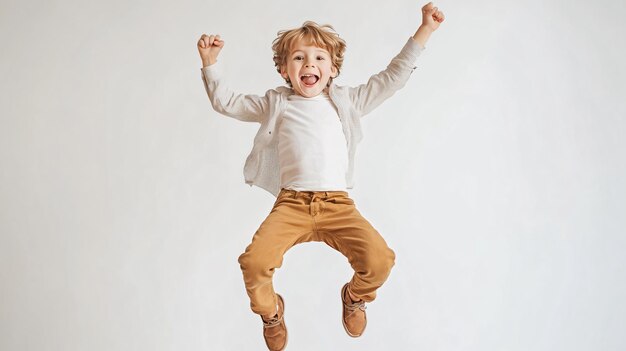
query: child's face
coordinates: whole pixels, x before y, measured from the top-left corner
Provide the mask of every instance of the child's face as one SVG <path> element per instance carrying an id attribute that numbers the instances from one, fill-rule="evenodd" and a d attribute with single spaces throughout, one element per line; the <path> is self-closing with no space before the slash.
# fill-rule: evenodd
<path id="1" fill-rule="evenodd" d="M 319 95 L 326 87 L 331 77 L 333 78 L 337 76 L 337 71 L 332 62 L 329 52 L 322 48 L 316 46 L 306 45 L 301 42 L 296 42 L 287 58 L 286 64 L 281 67 L 281 74 L 283 78 L 289 78 L 294 91 L 299 95 L 306 97 L 313 97 Z"/>

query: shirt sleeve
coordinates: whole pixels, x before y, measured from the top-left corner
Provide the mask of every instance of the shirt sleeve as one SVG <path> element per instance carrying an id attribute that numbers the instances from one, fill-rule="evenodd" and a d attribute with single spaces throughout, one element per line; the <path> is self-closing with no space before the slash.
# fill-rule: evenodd
<path id="1" fill-rule="evenodd" d="M 425 47 L 420 46 L 418 42 L 410 38 L 400 52 L 391 61 L 385 70 L 371 76 L 367 82 L 358 86 L 349 88 L 349 95 L 355 110 L 362 116 L 366 115 L 388 98 L 405 85 L 415 68 L 414 63 Z"/>
<path id="2" fill-rule="evenodd" d="M 211 65 L 201 68 L 201 75 L 206 92 L 214 110 L 224 115 L 246 122 L 256 122 L 261 123 L 268 114 L 268 95 L 262 96 L 251 94 L 243 94 L 232 91 L 228 86 L 223 77 L 221 65 L 219 61 Z"/>

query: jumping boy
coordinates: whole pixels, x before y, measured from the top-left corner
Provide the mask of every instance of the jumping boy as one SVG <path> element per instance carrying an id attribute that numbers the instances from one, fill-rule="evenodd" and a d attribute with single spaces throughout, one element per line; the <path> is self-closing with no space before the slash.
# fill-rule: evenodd
<path id="1" fill-rule="evenodd" d="M 197 44 L 202 61 L 201 76 L 212 107 L 218 112 L 242 121 L 259 123 L 260 127 L 254 139 L 254 144 L 243 168 L 246 184 L 260 186 L 277 197 L 271 211 L 253 236 L 252 240 L 238 260 L 241 268 L 252 311 L 261 316 L 266 346 L 273 351 L 284 350 L 287 343 L 287 330 L 284 317 L 285 303 L 281 295 L 274 293 L 272 278 L 274 271 L 281 266 L 284 253 L 296 244 L 313 241 L 322 241 L 345 255 L 355 272 L 351 280 L 341 288 L 342 323 L 348 335 L 354 337 L 362 335 L 367 323 L 365 305 L 376 299 L 376 291 L 386 280 L 394 263 L 395 254 L 378 232 L 358 211 L 346 190 L 352 189 L 355 148 L 362 137 L 360 119 L 404 86 L 414 69 L 413 63 L 424 49 L 428 39 L 444 19 L 444 15 L 431 2 L 422 7 L 422 24 L 385 69 L 369 78 L 368 82 L 356 87 L 337 86 L 333 81 L 340 73 L 346 44 L 330 26 L 307 21 L 299 28 L 281 31 L 273 42 L 274 62 L 277 70 L 289 86 L 269 90 L 262 96 L 235 93 L 229 89 L 217 58 L 225 42 L 217 35 L 202 35 Z"/>

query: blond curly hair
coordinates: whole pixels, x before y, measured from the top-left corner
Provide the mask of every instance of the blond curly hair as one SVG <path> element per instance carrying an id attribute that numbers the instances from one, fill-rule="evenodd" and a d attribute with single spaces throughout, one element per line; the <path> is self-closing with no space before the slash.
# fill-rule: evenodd
<path id="1" fill-rule="evenodd" d="M 281 73 L 281 68 L 286 64 L 288 56 L 293 46 L 296 42 L 303 41 L 309 45 L 313 45 L 324 49 L 329 52 L 333 66 L 337 69 L 337 76 L 339 75 L 341 67 L 343 63 L 346 44 L 344 40 L 340 38 L 331 25 L 320 25 L 312 21 L 306 21 L 301 27 L 293 29 L 279 31 L 277 38 L 273 41 L 272 48 L 274 54 L 273 60 L 278 73 Z M 291 87 L 291 83 L 287 77 L 286 81 Z M 331 78 L 329 84 L 331 83 L 333 78 Z"/>

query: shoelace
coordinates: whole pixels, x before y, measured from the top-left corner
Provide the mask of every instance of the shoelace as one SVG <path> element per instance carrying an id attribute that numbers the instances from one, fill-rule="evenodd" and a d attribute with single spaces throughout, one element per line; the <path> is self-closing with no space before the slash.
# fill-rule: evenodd
<path id="1" fill-rule="evenodd" d="M 276 315 L 267 321 L 262 318 L 262 320 L 264 324 L 264 328 L 270 328 L 279 325 L 281 322 L 283 317 L 278 318 L 278 314 L 276 314 Z M 277 303 L 276 307 L 277 311 L 279 310 L 279 306 Z"/>
<path id="2" fill-rule="evenodd" d="M 350 311 L 353 312 L 360 308 L 361 311 L 365 311 L 367 308 L 364 301 L 359 301 L 361 302 L 350 303 L 346 303 L 344 302 L 345 307 Z"/>
<path id="3" fill-rule="evenodd" d="M 282 318 L 274 317 L 267 321 L 263 320 L 264 326 L 266 328 L 270 328 L 276 326 L 280 324 L 282 320 Z"/>

